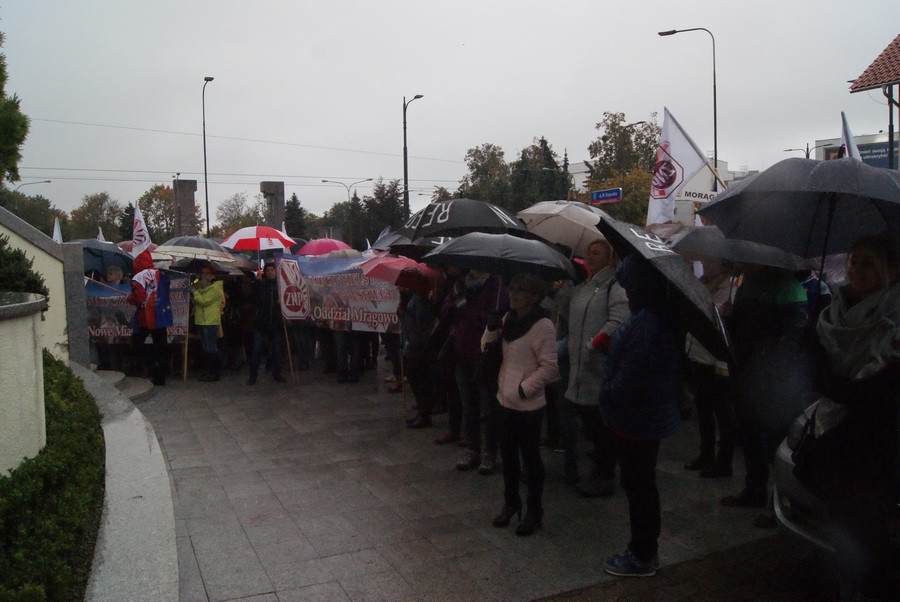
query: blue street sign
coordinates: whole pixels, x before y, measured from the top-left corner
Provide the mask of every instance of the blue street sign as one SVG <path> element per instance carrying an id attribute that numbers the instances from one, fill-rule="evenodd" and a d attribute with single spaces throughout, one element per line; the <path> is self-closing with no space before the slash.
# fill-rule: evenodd
<path id="1" fill-rule="evenodd" d="M 591 204 L 601 204 L 619 202 L 622 200 L 622 188 L 613 188 L 615 189 L 610 189 L 591 192 Z"/>

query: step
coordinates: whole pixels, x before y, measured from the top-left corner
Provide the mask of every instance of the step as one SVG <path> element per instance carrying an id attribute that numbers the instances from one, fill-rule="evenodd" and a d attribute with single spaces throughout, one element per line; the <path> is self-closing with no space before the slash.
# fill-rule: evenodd
<path id="1" fill-rule="evenodd" d="M 134 403 L 138 403 L 146 400 L 153 396 L 156 391 L 154 386 L 151 381 L 143 378 L 133 377 L 124 377 L 120 386 L 118 387 L 124 396 L 128 398 Z"/>
<path id="2" fill-rule="evenodd" d="M 105 380 L 109 384 L 119 389 L 121 389 L 125 377 L 124 373 L 118 371 L 104 370 L 94 370 L 95 374 Z"/>

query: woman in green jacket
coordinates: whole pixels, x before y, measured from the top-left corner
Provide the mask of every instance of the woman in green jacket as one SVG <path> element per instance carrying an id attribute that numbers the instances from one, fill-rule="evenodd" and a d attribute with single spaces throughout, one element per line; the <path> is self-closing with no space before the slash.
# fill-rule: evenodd
<path id="1" fill-rule="evenodd" d="M 193 314 L 198 333 L 205 358 L 205 372 L 199 381 L 206 382 L 212 382 L 220 380 L 220 372 L 217 345 L 217 339 L 221 321 L 221 315 L 224 304 L 224 292 L 222 282 L 214 280 L 215 273 L 212 265 L 205 265 L 201 267 L 200 280 L 194 283 L 192 292 L 194 307 Z"/>

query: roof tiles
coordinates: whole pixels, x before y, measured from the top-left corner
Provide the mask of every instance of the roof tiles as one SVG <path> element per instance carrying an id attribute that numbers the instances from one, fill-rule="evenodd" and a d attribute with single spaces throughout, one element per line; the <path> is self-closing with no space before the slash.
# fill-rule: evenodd
<path id="1" fill-rule="evenodd" d="M 850 86 L 851 92 L 857 92 L 881 86 L 900 83 L 900 35 L 898 35 L 885 49 L 864 71 Z"/>

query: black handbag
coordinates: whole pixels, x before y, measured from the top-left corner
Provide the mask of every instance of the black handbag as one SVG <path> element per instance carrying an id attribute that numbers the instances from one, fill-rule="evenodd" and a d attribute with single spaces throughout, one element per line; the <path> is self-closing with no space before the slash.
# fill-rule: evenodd
<path id="1" fill-rule="evenodd" d="M 487 387 L 489 391 L 496 391 L 498 388 L 498 383 L 500 368 L 503 360 L 502 349 L 502 337 L 494 341 L 486 344 L 474 371 L 473 382 Z"/>

